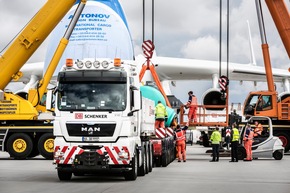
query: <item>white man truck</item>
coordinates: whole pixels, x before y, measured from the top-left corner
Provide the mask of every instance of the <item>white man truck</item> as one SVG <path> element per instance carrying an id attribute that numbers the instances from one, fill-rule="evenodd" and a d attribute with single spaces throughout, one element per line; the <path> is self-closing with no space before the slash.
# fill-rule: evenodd
<path id="1" fill-rule="evenodd" d="M 153 164 L 154 146 L 151 142 L 157 140 L 154 129 L 155 115 L 154 111 L 155 105 L 154 101 L 142 96 L 140 89 L 140 85 L 135 65 L 121 63 L 119 58 L 113 61 L 98 59 L 82 61 L 73 61 L 68 58 L 66 66 L 58 73 L 58 84 L 55 94 L 55 107 L 54 134 L 55 138 L 54 163 L 57 167 L 58 176 L 60 180 L 71 180 L 72 174 L 77 175 L 92 174 L 104 171 L 107 172 L 122 172 L 126 180 L 135 180 L 138 175 L 144 175 L 152 170 Z M 163 153 L 171 161 L 167 161 L 167 165 L 174 159 L 173 153 L 168 151 Z M 173 137 L 167 135 L 167 139 L 173 139 L 165 144 L 172 147 L 166 149 L 174 150 Z M 49 101 L 46 108 L 50 108 Z M 48 99 L 53 98 L 48 95 Z M 168 155 L 172 155 L 170 159 Z"/>

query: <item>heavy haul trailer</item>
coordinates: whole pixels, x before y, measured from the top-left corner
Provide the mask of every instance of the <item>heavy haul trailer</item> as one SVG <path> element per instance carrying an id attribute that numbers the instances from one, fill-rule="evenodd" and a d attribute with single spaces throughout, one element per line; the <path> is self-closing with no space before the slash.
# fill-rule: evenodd
<path id="1" fill-rule="evenodd" d="M 165 101 L 162 95 L 159 93 L 160 98 L 154 98 L 150 97 L 150 92 L 158 93 L 155 88 L 140 86 L 136 65 L 131 63 L 124 63 L 117 59 L 113 61 L 106 59 L 95 59 L 79 60 L 75 61 L 68 59 L 67 64 L 59 73 L 58 78 L 58 85 L 56 91 L 54 130 L 55 141 L 54 162 L 57 166 L 58 176 L 60 180 L 71 180 L 72 174 L 77 175 L 93 174 L 100 172 L 122 172 L 126 180 L 135 180 L 138 175 L 144 175 L 152 170 L 153 164 L 153 160 L 161 160 L 163 166 L 167 165 L 175 158 L 173 152 L 175 147 L 173 137 L 165 134 L 163 137 L 157 137 L 158 133 L 154 128 L 155 118 L 155 105 L 154 99 Z M 176 115 L 173 114 L 168 117 L 167 124 L 171 125 Z M 49 102 L 47 108 L 49 109 Z"/>
<path id="2" fill-rule="evenodd" d="M 45 4 L 31 20 L 15 39 L 0 58 L 0 75 L 1 79 L 0 86 L 0 147 L 2 151 L 8 151 L 11 157 L 18 159 L 24 159 L 28 157 L 33 157 L 39 154 L 43 155 L 45 158 L 52 159 L 53 145 L 52 124 L 50 123 L 53 119 L 52 116 L 46 117 L 42 115 L 47 114 L 45 107 L 40 103 L 49 83 L 53 73 L 68 42 L 69 38 L 83 8 L 86 0 L 80 1 L 79 8 L 72 20 L 64 36 L 61 40 L 57 49 L 44 75 L 42 80 L 38 81 L 36 88 L 31 88 L 28 93 L 21 95 L 3 91 L 8 84 L 12 79 L 16 81 L 22 77 L 23 73 L 19 71 L 21 68 L 61 20 L 64 16 L 78 0 L 48 0 Z"/>
<path id="3" fill-rule="evenodd" d="M 171 162 L 175 159 L 175 150 L 174 131 L 172 127 L 176 118 L 176 114 L 174 110 L 166 105 L 166 102 L 164 97 L 159 90 L 151 86 L 141 86 L 140 88 L 142 95 L 143 96 L 152 100 L 155 102 L 155 106 L 157 105 L 158 101 L 162 101 L 160 102 L 165 105 L 168 114 L 168 118 L 166 122 L 165 123 L 165 128 L 156 128 L 155 132 L 155 136 L 151 136 L 150 142 L 151 141 L 153 145 L 153 161 L 154 165 L 158 167 L 160 166 L 165 167 Z"/>

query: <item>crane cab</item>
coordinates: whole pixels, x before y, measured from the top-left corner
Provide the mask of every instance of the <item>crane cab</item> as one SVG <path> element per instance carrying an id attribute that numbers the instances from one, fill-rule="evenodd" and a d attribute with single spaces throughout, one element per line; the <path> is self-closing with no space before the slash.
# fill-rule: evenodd
<path id="1" fill-rule="evenodd" d="M 257 92 L 250 92 L 250 93 L 245 101 L 244 105 L 244 109 L 243 113 L 246 119 L 248 119 L 252 116 L 260 116 L 277 117 L 277 93 L 275 92 L 263 91 L 259 91 Z"/>

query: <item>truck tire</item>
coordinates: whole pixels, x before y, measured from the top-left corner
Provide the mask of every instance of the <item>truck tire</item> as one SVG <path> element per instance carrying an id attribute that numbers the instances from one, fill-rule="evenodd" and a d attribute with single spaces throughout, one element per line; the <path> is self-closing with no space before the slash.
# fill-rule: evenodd
<path id="1" fill-rule="evenodd" d="M 238 154 L 238 160 L 244 160 L 242 159 L 246 158 L 246 151 L 244 147 L 243 146 L 239 146 L 237 150 Z"/>
<path id="2" fill-rule="evenodd" d="M 58 177 L 60 181 L 67 181 L 71 180 L 72 176 L 72 172 L 65 171 L 61 169 L 57 169 Z"/>
<path id="3" fill-rule="evenodd" d="M 153 148 L 151 142 L 149 145 L 149 172 L 152 172 L 153 168 Z"/>
<path id="4" fill-rule="evenodd" d="M 51 160 L 53 159 L 54 145 L 54 136 L 50 133 L 44 133 L 40 138 L 38 142 L 38 150 L 41 155 L 46 159 Z"/>
<path id="5" fill-rule="evenodd" d="M 161 156 L 157 156 L 154 158 L 155 166 L 156 167 L 161 167 Z"/>
<path id="6" fill-rule="evenodd" d="M 16 159 L 26 159 L 31 153 L 33 149 L 33 143 L 31 138 L 27 134 L 23 133 L 15 133 L 10 136 L 7 142 L 7 150 L 11 157 L 13 157 Z"/>
<path id="7" fill-rule="evenodd" d="M 279 137 L 279 138 L 282 142 L 283 144 L 284 149 L 285 147 L 285 152 L 288 152 L 290 148 L 290 138 L 288 134 L 284 132 L 280 132 L 276 134 L 273 134 L 278 137 Z"/>
<path id="8" fill-rule="evenodd" d="M 162 166 L 162 167 L 166 167 L 168 164 L 167 156 L 168 158 L 167 153 L 167 149 L 162 155 L 162 160 L 161 158 Z"/>
<path id="9" fill-rule="evenodd" d="M 273 154 L 274 159 L 277 160 L 281 160 L 283 157 L 283 153 L 281 151 L 277 150 L 273 153 Z"/>
<path id="10" fill-rule="evenodd" d="M 142 161 L 142 165 L 138 168 L 138 176 L 145 176 L 146 172 L 146 158 L 145 154 L 144 150 L 145 152 L 144 146 L 141 151 L 140 151 L 142 159 L 143 160 L 138 160 L 138 162 Z"/>
<path id="11" fill-rule="evenodd" d="M 150 157 L 149 154 L 149 145 L 146 145 L 145 154 L 146 165 L 146 169 L 145 173 L 148 174 L 149 172 Z"/>
<path id="12" fill-rule="evenodd" d="M 131 181 L 136 180 L 138 171 L 138 160 L 136 151 L 135 150 L 134 157 L 133 159 L 132 157 L 131 170 L 128 171 L 124 173 L 125 180 L 129 180 Z"/>
<path id="13" fill-rule="evenodd" d="M 30 158 L 31 158 L 35 157 L 39 155 L 39 152 L 36 141 L 34 138 L 33 144 L 33 148 L 31 152 L 28 156 Z"/>

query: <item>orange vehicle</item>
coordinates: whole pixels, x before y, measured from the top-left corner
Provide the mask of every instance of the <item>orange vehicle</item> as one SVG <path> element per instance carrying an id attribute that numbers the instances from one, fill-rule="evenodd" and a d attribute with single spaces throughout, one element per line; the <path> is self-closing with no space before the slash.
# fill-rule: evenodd
<path id="1" fill-rule="evenodd" d="M 257 11 L 262 43 L 262 49 L 267 80 L 268 90 L 264 91 L 260 91 L 250 92 L 247 98 L 244 103 L 244 115 L 246 119 L 252 116 L 267 116 L 271 118 L 273 123 L 273 127 L 274 135 L 279 137 L 283 143 L 283 145 L 285 148 L 285 152 L 289 151 L 290 145 L 290 113 L 289 109 L 290 105 L 290 92 L 284 92 L 279 95 L 276 91 L 273 78 L 272 71 L 270 56 L 263 21 L 263 17 L 261 9 L 261 4 L 260 0 L 256 0 Z M 290 21 L 289 12 L 285 3 L 284 0 L 265 0 L 275 24 L 289 57 L 290 57 L 290 30 L 289 32 Z"/>

